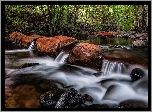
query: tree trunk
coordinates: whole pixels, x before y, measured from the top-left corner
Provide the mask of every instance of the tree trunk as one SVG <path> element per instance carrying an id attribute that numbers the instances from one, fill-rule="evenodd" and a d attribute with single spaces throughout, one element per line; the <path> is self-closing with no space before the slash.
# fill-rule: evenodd
<path id="1" fill-rule="evenodd" d="M 48 35 L 51 36 L 52 36 L 52 23 L 53 15 L 53 11 L 54 5 L 48 5 L 48 16 L 49 14 L 48 18 L 49 26 L 49 30 Z"/>
<path id="2" fill-rule="evenodd" d="M 147 28 L 147 23 L 146 25 L 147 21 L 146 23 L 147 17 L 147 13 L 146 8 L 143 4 L 142 6 L 142 31 L 145 32 Z"/>
<path id="3" fill-rule="evenodd" d="M 133 5 L 133 7 L 135 18 L 135 30 L 138 32 L 140 32 L 141 23 L 140 22 L 140 13 L 139 15 L 140 6 L 136 5 Z"/>

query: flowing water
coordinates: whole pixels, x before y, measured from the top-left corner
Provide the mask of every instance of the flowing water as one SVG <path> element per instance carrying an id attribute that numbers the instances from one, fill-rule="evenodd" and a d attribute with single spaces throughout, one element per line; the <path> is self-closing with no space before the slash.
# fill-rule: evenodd
<path id="1" fill-rule="evenodd" d="M 56 57 L 54 61 L 56 61 L 62 63 L 66 62 L 66 60 L 69 55 L 70 54 L 67 54 L 62 51 L 61 51 L 59 55 Z"/>
<path id="2" fill-rule="evenodd" d="M 33 50 L 34 46 L 34 42 L 33 40 L 28 48 L 28 50 Z"/>
<path id="3" fill-rule="evenodd" d="M 35 76 L 31 75 L 32 82 L 33 81 L 35 81 L 34 77 L 43 77 L 43 79 L 49 80 L 53 80 L 57 82 L 56 84 L 59 88 L 63 89 L 65 87 L 72 87 L 79 91 L 79 93 L 84 94 L 88 94 L 93 97 L 94 100 L 93 100 L 92 104 L 102 104 L 106 103 L 112 107 L 115 107 L 122 101 L 130 99 L 139 99 L 148 102 L 148 69 L 146 69 L 139 65 L 131 65 L 127 66 L 123 63 L 115 62 L 111 62 L 107 60 L 103 60 L 102 70 L 101 71 L 101 75 L 98 76 L 92 75 L 98 71 L 96 71 L 89 68 L 82 67 L 68 64 L 66 62 L 67 56 L 69 55 L 62 52 L 54 59 L 48 56 L 39 56 L 34 53 L 33 54 L 32 48 L 33 44 L 31 44 L 29 48 L 30 49 L 24 49 L 6 50 L 5 53 L 5 74 L 9 76 L 10 76 L 10 78 L 5 79 L 5 82 L 9 81 L 9 79 L 11 79 L 11 76 L 15 76 L 23 74 L 25 75 L 34 74 Z M 131 71 L 135 68 L 141 68 L 144 72 L 144 77 L 134 82 L 131 80 L 130 75 Z M 18 67 L 25 63 L 38 63 L 40 64 L 32 67 L 27 67 L 22 69 L 18 69 Z M 145 82 L 146 86 L 141 86 L 143 82 Z"/>

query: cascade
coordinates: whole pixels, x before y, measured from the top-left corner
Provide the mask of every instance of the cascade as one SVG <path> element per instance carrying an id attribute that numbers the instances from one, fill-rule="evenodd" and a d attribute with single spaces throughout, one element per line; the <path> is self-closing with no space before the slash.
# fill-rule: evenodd
<path id="1" fill-rule="evenodd" d="M 101 73 L 102 71 L 103 75 L 110 75 L 112 73 L 123 73 L 126 68 L 124 64 L 122 63 L 115 62 L 111 62 L 107 60 L 103 60 L 102 68 Z"/>
<path id="2" fill-rule="evenodd" d="M 34 42 L 33 40 L 28 48 L 28 50 L 32 50 L 34 47 Z"/>
<path id="3" fill-rule="evenodd" d="M 68 88 L 72 87 L 76 89 L 81 95 L 88 94 L 93 98 L 93 102 L 89 102 L 89 105 L 96 104 L 108 104 L 112 108 L 117 108 L 120 102 L 128 100 L 140 100 L 144 101 L 148 104 L 148 69 L 143 68 L 139 65 L 130 64 L 125 67 L 125 62 L 120 63 L 118 62 L 113 62 L 106 60 L 102 60 L 102 70 L 101 68 L 102 75 L 97 76 L 93 75 L 96 71 L 95 70 L 79 66 L 77 66 L 65 63 L 67 58 L 68 58 L 69 54 L 62 51 L 59 54 L 55 59 L 49 56 L 39 56 L 33 52 L 34 46 L 34 42 L 32 42 L 28 49 L 15 49 L 5 50 L 5 89 L 6 87 L 5 94 L 6 98 L 5 100 L 7 105 L 6 108 L 12 108 L 11 102 L 18 104 L 21 108 L 25 108 L 24 106 L 17 102 L 21 100 L 21 104 L 28 104 L 29 100 L 22 102 L 22 98 L 25 97 L 34 103 L 34 107 L 37 102 L 40 96 L 37 94 L 42 94 L 46 90 L 55 90 Z M 144 72 L 144 76 L 140 79 L 136 81 L 132 81 L 130 74 L 134 68 L 141 68 Z M 31 67 L 26 67 L 22 69 L 17 69 L 22 65 L 26 63 L 39 63 L 39 65 Z M 37 88 L 38 86 L 39 91 L 28 90 L 34 95 L 34 97 L 30 95 L 28 97 L 28 92 L 23 88 L 31 87 L 31 83 L 33 88 Z M 15 84 L 17 87 L 15 88 L 16 90 L 11 89 L 11 84 Z M 130 54 L 126 51 L 124 55 L 135 56 Z M 117 51 L 118 55 L 122 51 Z M 144 60 L 147 57 L 143 57 Z M 16 92 L 17 89 L 20 92 Z M 26 107 L 27 109 L 31 107 Z M 23 95 L 20 93 L 24 93 Z"/>
<path id="4" fill-rule="evenodd" d="M 56 57 L 54 61 L 62 63 L 64 63 L 69 55 L 70 54 L 67 54 L 62 51 L 61 51 L 57 57 Z"/>

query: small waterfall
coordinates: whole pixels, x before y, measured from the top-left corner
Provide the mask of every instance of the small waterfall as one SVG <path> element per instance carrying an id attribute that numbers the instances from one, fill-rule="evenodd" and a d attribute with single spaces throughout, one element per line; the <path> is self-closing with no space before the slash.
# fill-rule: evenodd
<path id="1" fill-rule="evenodd" d="M 112 73 L 123 73 L 124 68 L 125 70 L 125 65 L 122 63 L 112 62 L 105 60 L 104 59 L 102 66 L 102 70 L 100 71 L 104 74 L 102 75 L 110 75 Z"/>
<path id="2" fill-rule="evenodd" d="M 28 50 L 30 50 L 34 49 L 34 42 L 33 40 L 28 48 Z"/>
<path id="3" fill-rule="evenodd" d="M 107 104 L 111 108 L 115 108 L 120 102 L 132 99 L 144 101 L 148 103 L 148 93 L 149 89 L 148 88 L 149 84 L 148 79 L 148 69 L 143 69 L 145 74 L 144 77 L 137 81 L 131 82 L 130 73 L 134 68 L 142 68 L 138 65 L 129 65 L 125 68 L 125 64 L 116 62 L 111 62 L 107 60 L 103 60 L 102 72 L 105 74 L 97 77 L 93 75 L 96 71 L 89 68 L 81 67 L 69 64 L 63 64 L 58 62 L 65 62 L 69 54 L 62 52 L 56 57 L 55 62 L 52 57 L 48 56 L 41 56 L 34 54 L 36 57 L 32 57 L 26 52 L 30 52 L 26 49 L 18 50 L 12 50 L 7 53 L 14 52 L 10 55 L 5 55 L 5 81 L 6 95 L 8 95 L 5 100 L 9 105 L 11 101 L 18 103 L 14 98 L 16 98 L 19 100 L 23 100 L 20 96 L 21 93 L 25 92 L 24 88 L 28 86 L 31 88 L 30 83 L 35 89 L 40 82 L 41 84 L 41 88 L 39 88 L 39 91 L 35 91 L 32 93 L 33 95 L 42 94 L 48 87 L 56 89 L 57 91 L 61 89 L 64 90 L 67 88 L 72 87 L 78 90 L 79 94 L 88 94 L 93 98 L 93 102 L 87 102 L 88 105 L 95 104 Z M 24 63 L 39 63 L 39 66 L 29 67 L 22 69 L 17 68 Z M 14 90 L 11 87 L 12 84 L 14 84 L 22 90 L 18 95 L 15 91 L 19 90 L 19 88 Z M 37 102 L 37 98 L 33 97 L 29 96 L 28 93 L 23 95 L 27 95 L 26 98 L 31 99 L 33 103 Z M 26 104 L 30 102 L 28 100 L 22 103 Z M 34 108 L 39 108 L 39 105 L 37 106 L 34 105 Z M 5 108 L 12 108 L 10 105 Z M 22 105 L 18 108 L 25 108 Z M 31 104 L 29 107 L 25 107 L 27 108 L 31 108 Z M 16 97 L 12 96 L 16 95 Z"/>
<path id="4" fill-rule="evenodd" d="M 16 44 L 17 40 L 16 37 L 13 42 L 13 44 Z"/>
<path id="5" fill-rule="evenodd" d="M 56 57 L 54 61 L 61 62 L 59 63 L 64 63 L 69 55 L 70 54 L 67 54 L 62 51 L 61 51 L 59 55 Z"/>

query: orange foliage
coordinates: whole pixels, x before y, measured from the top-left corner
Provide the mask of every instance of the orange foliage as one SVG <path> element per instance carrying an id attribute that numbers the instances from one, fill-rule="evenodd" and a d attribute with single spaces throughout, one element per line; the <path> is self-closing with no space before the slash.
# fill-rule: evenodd
<path id="1" fill-rule="evenodd" d="M 27 36 L 24 38 L 22 38 L 22 46 L 24 47 L 28 47 L 28 43 L 33 42 L 31 41 L 35 40 L 39 38 L 42 38 L 42 36 L 36 35 L 30 35 L 32 36 Z"/>
<path id="2" fill-rule="evenodd" d="M 14 41 L 14 39 L 16 39 L 16 43 L 20 43 L 18 42 L 23 38 L 27 36 L 19 32 L 12 32 L 14 33 L 10 34 L 10 38 L 9 39 L 10 41 Z"/>
<path id="3" fill-rule="evenodd" d="M 37 39 L 36 43 L 37 47 L 37 50 L 41 52 L 48 53 L 53 54 L 51 55 L 56 55 L 60 52 L 61 48 L 70 44 L 77 41 L 75 38 L 64 36 L 54 36 L 56 37 L 45 38 L 41 38 Z"/>
<path id="4" fill-rule="evenodd" d="M 95 69 L 101 68 L 97 66 L 96 67 L 96 63 L 101 60 L 102 50 L 99 46 L 93 44 L 85 43 L 81 43 L 77 45 L 76 45 L 72 50 L 69 55 L 68 60 L 69 63 L 82 66 L 89 67 Z"/>
<path id="5" fill-rule="evenodd" d="M 115 32 L 111 31 L 107 32 L 103 31 L 98 31 L 100 32 L 95 32 L 94 34 L 99 37 L 103 37 L 104 35 L 104 37 L 111 38 L 111 37 L 119 34 L 119 31 Z"/>

